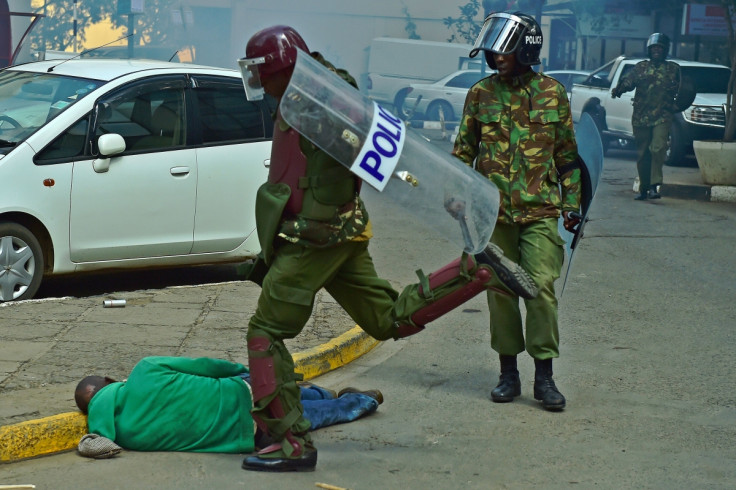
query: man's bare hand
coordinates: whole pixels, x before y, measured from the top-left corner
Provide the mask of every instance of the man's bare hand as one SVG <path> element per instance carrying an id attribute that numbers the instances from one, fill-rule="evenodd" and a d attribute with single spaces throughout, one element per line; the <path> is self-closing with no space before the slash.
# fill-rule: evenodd
<path id="1" fill-rule="evenodd" d="M 581 223 L 582 217 L 579 213 L 575 212 L 565 211 L 563 214 L 563 224 L 565 229 L 570 232 L 574 233 L 577 226 Z"/>

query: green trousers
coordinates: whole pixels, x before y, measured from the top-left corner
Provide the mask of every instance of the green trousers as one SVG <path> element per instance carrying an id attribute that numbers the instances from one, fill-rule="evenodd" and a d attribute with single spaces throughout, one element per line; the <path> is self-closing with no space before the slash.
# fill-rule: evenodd
<path id="1" fill-rule="evenodd" d="M 275 376 L 275 386 L 266 388 L 267 396 L 255 401 L 253 415 L 264 422 L 272 436 L 279 440 L 288 429 L 294 434 L 304 433 L 309 427 L 309 422 L 304 418 L 293 360 L 282 341 L 298 336 L 311 315 L 316 293 L 323 287 L 367 333 L 379 340 L 394 339 L 396 315 L 394 309 L 398 294 L 387 281 L 378 277 L 366 242 L 349 242 L 328 248 L 312 248 L 289 244 L 280 247 L 274 257 L 273 262 L 264 279 L 256 311 L 250 320 L 247 335 L 249 342 L 254 338 L 266 338 L 271 341 L 267 352 L 249 352 L 252 380 L 257 383 L 263 378 L 273 386 L 270 376 Z M 271 412 L 269 404 L 275 397 L 279 398 L 284 412 L 293 416 L 281 417 Z M 262 373 L 265 364 L 254 359 L 265 356 L 270 357 L 265 369 L 273 373 Z"/>
<path id="2" fill-rule="evenodd" d="M 633 131 L 637 153 L 637 169 L 640 182 L 640 191 L 646 192 L 652 185 L 658 185 L 663 183 L 663 166 L 666 158 L 669 130 L 671 123 L 662 123 L 652 126 L 633 126 Z"/>
<path id="3" fill-rule="evenodd" d="M 563 261 L 564 243 L 559 235 L 557 219 L 546 219 L 523 225 L 497 223 L 491 241 L 501 247 L 508 258 L 518 263 L 528 272 L 535 282 L 539 290 L 538 297 L 525 301 L 526 311 L 526 341 L 525 338 L 518 296 L 510 296 L 489 290 L 487 294 L 490 316 L 491 347 L 501 355 L 515 355 L 525 350 L 535 359 L 541 360 L 559 357 L 559 337 L 557 311 L 557 300 L 554 289 L 554 282 L 559 277 Z M 496 287 L 505 288 L 494 278 Z"/>

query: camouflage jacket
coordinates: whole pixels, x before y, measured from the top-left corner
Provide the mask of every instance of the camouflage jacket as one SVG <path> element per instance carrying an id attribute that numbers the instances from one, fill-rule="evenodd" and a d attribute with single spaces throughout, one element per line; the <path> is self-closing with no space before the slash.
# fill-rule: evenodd
<path id="1" fill-rule="evenodd" d="M 638 63 L 627 73 L 622 77 L 617 86 L 620 91 L 625 92 L 636 89 L 633 103 L 632 126 L 651 126 L 661 123 L 671 124 L 673 112 L 675 111 L 674 102 L 680 83 L 680 72 L 679 65 L 670 61 L 655 63 L 649 60 L 645 60 Z"/>
<path id="2" fill-rule="evenodd" d="M 498 188 L 500 193 L 499 223 L 527 223 L 542 219 L 559 217 L 561 211 L 578 211 L 580 206 L 580 170 L 564 168 L 576 160 L 577 150 L 569 104 L 564 87 L 553 78 L 531 71 L 507 82 L 495 74 L 476 83 L 468 92 L 458 133 L 452 154 L 488 177 Z"/>
<path id="3" fill-rule="evenodd" d="M 368 240 L 371 236 L 371 230 L 368 219 L 368 215 L 362 200 L 356 191 L 352 199 L 339 205 L 335 205 L 332 214 L 325 219 L 313 219 L 298 215 L 284 215 L 279 228 L 278 237 L 289 242 L 314 247 L 326 247 L 333 246 L 346 241 L 354 241 Z M 350 175 L 349 170 L 313 144 L 304 137 L 300 137 L 300 147 L 307 160 L 307 166 L 320 164 L 322 168 L 329 168 L 344 169 L 345 173 Z M 354 78 L 345 70 L 337 69 L 318 52 L 310 53 L 314 58 L 357 88 L 357 84 Z"/>

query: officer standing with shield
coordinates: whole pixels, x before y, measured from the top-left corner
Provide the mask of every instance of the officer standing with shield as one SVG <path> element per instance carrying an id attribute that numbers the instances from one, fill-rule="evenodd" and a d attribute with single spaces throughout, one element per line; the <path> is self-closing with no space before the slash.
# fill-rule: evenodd
<path id="1" fill-rule="evenodd" d="M 558 220 L 562 214 L 565 229 L 572 231 L 579 223 L 581 173 L 569 104 L 564 87 L 554 79 L 534 71 L 530 66 L 538 64 L 543 41 L 540 27 L 533 18 L 520 12 L 488 15 L 470 54 L 471 58 L 482 52 L 488 65 L 499 72 L 476 83 L 468 92 L 453 154 L 488 178 L 498 187 L 501 197 L 499 215 L 491 241 L 502 249 L 506 257 L 517 262 L 531 275 L 539 289 L 537 297 L 526 301 L 526 336 L 523 327 L 518 297 L 501 294 L 492 289 L 487 292 L 490 315 L 491 346 L 499 354 L 501 373 L 499 383 L 491 392 L 493 402 L 509 402 L 522 393 L 516 355 L 526 350 L 535 361 L 534 398 L 541 401 L 546 410 L 562 410 L 567 402 L 553 381 L 552 360 L 559 357 L 559 335 L 557 317 L 557 300 L 554 287 L 563 263 L 563 242 L 558 231 Z"/>
<path id="2" fill-rule="evenodd" d="M 652 33 L 649 38 L 647 44 L 649 59 L 637 63 L 632 70 L 621 77 L 616 87 L 612 89 L 611 96 L 615 99 L 625 92 L 636 89 L 633 102 L 632 125 L 637 152 L 637 168 L 639 179 L 639 194 L 635 200 L 657 199 L 661 197 L 659 189 L 663 181 L 663 166 L 666 156 L 670 128 L 673 120 L 673 113 L 677 112 L 676 99 L 680 85 L 680 69 L 677 63 L 665 60 L 670 48 L 670 39 L 663 33 Z"/>
<path id="3" fill-rule="evenodd" d="M 265 272 L 256 311 L 250 320 L 247 335 L 249 364 L 254 405 L 253 418 L 262 430 L 278 442 L 243 460 L 242 467 L 247 470 L 266 471 L 312 471 L 316 466 L 317 452 L 307 431 L 311 425 L 303 415 L 293 360 L 283 342 L 298 335 L 311 315 L 315 294 L 324 287 L 367 333 L 379 340 L 398 339 L 421 331 L 426 323 L 452 309 L 487 288 L 495 277 L 502 277 L 506 287 L 527 298 L 536 295 L 536 287 L 523 269 L 503 256 L 499 249 L 492 246 L 475 255 L 467 254 L 404 290 L 400 295 L 384 280 L 377 276 L 368 248 L 371 231 L 368 215 L 359 193 L 361 182 L 350 170 L 290 126 L 282 116 L 281 105 L 294 71 L 298 53 L 309 53 L 305 41 L 292 27 L 274 26 L 255 33 L 247 43 L 245 58 L 239 60 L 247 96 L 252 100 L 266 93 L 278 99 L 280 105 L 276 115 L 268 181 L 259 188 L 256 200 L 256 218 Z M 327 139 L 334 145 L 349 145 L 352 138 L 340 139 L 343 129 L 305 109 L 299 113 L 304 122 L 299 131 L 314 133 L 330 132 Z M 335 73 L 354 86 L 356 82 L 346 71 L 336 69 L 317 52 L 311 57 Z"/>

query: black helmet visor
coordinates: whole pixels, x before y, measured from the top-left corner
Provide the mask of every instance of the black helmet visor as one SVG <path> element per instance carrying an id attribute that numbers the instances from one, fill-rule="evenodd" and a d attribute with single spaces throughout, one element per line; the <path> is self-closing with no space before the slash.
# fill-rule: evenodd
<path id="1" fill-rule="evenodd" d="M 521 18 L 515 15 L 506 13 L 495 13 L 487 17 L 479 35 L 470 53 L 470 57 L 475 57 L 480 50 L 488 51 L 498 54 L 509 54 L 515 52 L 524 33 L 528 27 L 526 22 Z"/>

